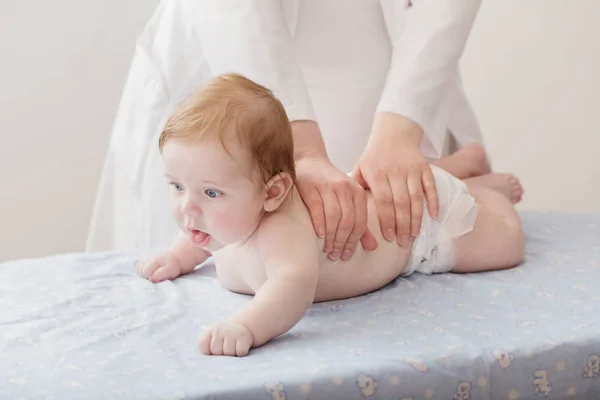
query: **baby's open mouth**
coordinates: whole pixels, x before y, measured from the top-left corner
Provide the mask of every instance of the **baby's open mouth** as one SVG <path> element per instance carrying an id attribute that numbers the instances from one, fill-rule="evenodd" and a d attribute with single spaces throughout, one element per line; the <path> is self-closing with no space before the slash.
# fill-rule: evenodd
<path id="1" fill-rule="evenodd" d="M 191 237 L 193 243 L 199 246 L 206 246 L 208 243 L 210 239 L 210 235 L 204 232 L 194 229 L 189 229 L 189 230 Z"/>

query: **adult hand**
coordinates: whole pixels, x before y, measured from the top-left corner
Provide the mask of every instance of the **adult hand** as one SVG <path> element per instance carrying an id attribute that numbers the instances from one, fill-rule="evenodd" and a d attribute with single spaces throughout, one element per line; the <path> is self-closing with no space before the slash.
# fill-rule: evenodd
<path id="1" fill-rule="evenodd" d="M 329 258 L 333 260 L 340 258 L 346 262 L 353 256 L 359 241 L 365 250 L 374 250 L 377 246 L 376 240 L 367 227 L 367 202 L 365 190 L 353 179 L 339 170 L 326 157 L 305 157 L 296 162 L 297 187 L 301 197 L 309 210 L 314 228 L 317 235 L 324 238 L 324 251 L 329 252 Z"/>
<path id="2" fill-rule="evenodd" d="M 417 124 L 398 114 L 386 113 L 377 113 L 369 142 L 354 170 L 353 177 L 365 188 L 370 189 L 376 202 L 382 233 L 387 240 L 392 240 L 395 232 L 398 243 L 403 246 L 413 245 L 411 237 L 419 234 L 421 226 L 425 199 L 427 202 L 429 214 L 434 218 L 438 215 L 438 195 L 431 167 L 420 150 L 422 131 Z"/>
<path id="3" fill-rule="evenodd" d="M 374 250 L 377 246 L 377 241 L 367 227 L 367 209 L 366 194 L 363 188 L 352 178 L 335 167 L 328 159 L 323 139 L 318 125 L 315 121 L 307 120 L 298 120 L 291 123 L 292 132 L 294 140 L 294 156 L 296 163 L 296 185 L 302 199 L 309 209 L 314 229 L 317 234 L 324 239 L 324 248 L 330 259 L 336 259 L 341 256 L 344 261 L 349 260 L 353 255 L 359 241 L 365 251 Z"/>

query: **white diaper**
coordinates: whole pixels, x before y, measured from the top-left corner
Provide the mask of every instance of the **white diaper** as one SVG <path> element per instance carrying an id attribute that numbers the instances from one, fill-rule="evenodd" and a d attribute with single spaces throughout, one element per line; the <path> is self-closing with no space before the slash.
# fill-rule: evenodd
<path id="1" fill-rule="evenodd" d="M 449 272 L 455 265 L 455 239 L 471 231 L 474 227 L 477 214 L 477 204 L 472 196 L 468 193 L 466 185 L 462 181 L 443 170 L 432 165 L 432 171 L 435 179 L 439 200 L 439 211 L 437 219 L 432 219 L 427 210 L 427 203 L 425 207 L 420 234 L 413 243 L 412 256 L 401 275 L 406 276 L 416 272 L 429 275 L 431 274 Z"/>

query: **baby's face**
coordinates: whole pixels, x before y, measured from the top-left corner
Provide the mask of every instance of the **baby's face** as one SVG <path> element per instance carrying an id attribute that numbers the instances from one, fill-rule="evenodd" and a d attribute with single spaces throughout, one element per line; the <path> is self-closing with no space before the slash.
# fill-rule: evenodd
<path id="1" fill-rule="evenodd" d="M 170 194 L 173 217 L 182 231 L 186 233 L 194 243 L 205 250 L 214 251 L 231 244 L 242 243 L 250 237 L 256 229 L 264 213 L 263 209 L 266 193 L 263 186 L 257 180 L 252 181 L 250 177 L 251 160 L 249 155 L 237 144 L 228 144 L 229 155 L 217 139 L 206 139 L 199 143 L 187 143 L 173 139 L 164 144 L 162 156 L 166 176 L 170 185 Z"/>

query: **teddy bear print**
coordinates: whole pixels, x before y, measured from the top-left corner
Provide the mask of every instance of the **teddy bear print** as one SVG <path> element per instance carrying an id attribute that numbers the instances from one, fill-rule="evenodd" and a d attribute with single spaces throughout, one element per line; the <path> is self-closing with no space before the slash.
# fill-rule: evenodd
<path id="1" fill-rule="evenodd" d="M 467 382 L 460 382 L 457 387 L 457 392 L 453 395 L 453 400 L 469 400 L 470 398 L 471 383 Z"/>
<path id="2" fill-rule="evenodd" d="M 286 400 L 287 398 L 285 390 L 284 392 L 283 384 L 280 382 L 269 382 L 265 384 L 265 389 L 268 394 L 270 394 L 273 400 Z"/>
<path id="3" fill-rule="evenodd" d="M 505 369 L 509 368 L 512 364 L 514 358 L 513 355 L 508 353 L 508 352 L 501 350 L 493 350 L 493 355 L 497 362 L 499 366 L 503 369 Z"/>
<path id="4" fill-rule="evenodd" d="M 587 364 L 584 368 L 582 378 L 586 379 L 589 378 L 596 379 L 600 374 L 600 355 L 590 355 L 588 359 Z"/>
<path id="5" fill-rule="evenodd" d="M 417 358 L 411 357 L 406 358 L 406 362 L 410 364 L 414 369 L 421 373 L 423 373 L 427 372 L 428 368 L 426 364 L 421 360 Z"/>
<path id="6" fill-rule="evenodd" d="M 547 397 L 551 391 L 552 387 L 551 383 L 549 382 L 548 375 L 546 370 L 536 370 L 534 373 L 533 385 L 534 387 L 534 394 L 536 395 L 541 394 Z"/>
<path id="7" fill-rule="evenodd" d="M 356 379 L 356 383 L 361 392 L 363 396 L 367 398 L 373 396 L 377 389 L 379 384 L 376 380 L 371 377 L 364 374 L 359 374 Z"/>

